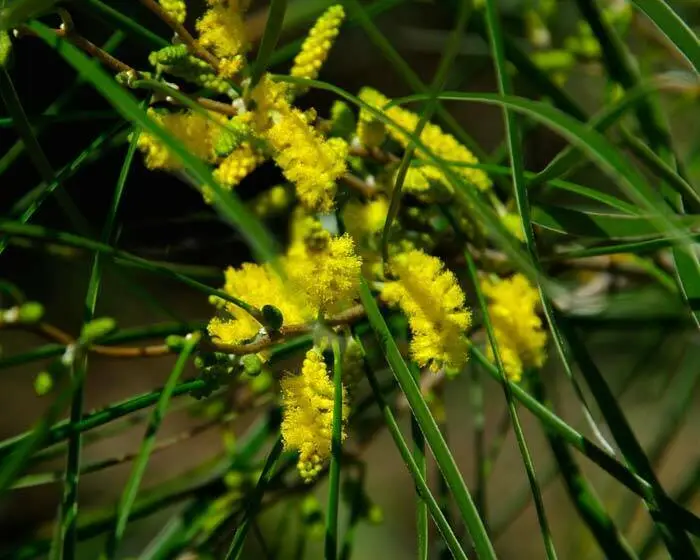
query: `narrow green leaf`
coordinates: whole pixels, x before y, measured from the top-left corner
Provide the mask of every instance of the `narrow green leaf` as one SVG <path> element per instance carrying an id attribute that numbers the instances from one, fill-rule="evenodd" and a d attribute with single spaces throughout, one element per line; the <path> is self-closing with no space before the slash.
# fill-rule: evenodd
<path id="1" fill-rule="evenodd" d="M 634 216 L 626 214 L 606 213 L 575 208 L 540 204 L 533 209 L 532 216 L 532 222 L 546 229 L 567 235 L 595 238 L 628 240 L 634 238 L 657 237 L 658 230 L 652 222 L 653 218 L 645 216 Z M 676 221 L 678 226 L 690 230 L 696 230 L 700 225 L 700 216 L 681 216 Z"/>
<path id="2" fill-rule="evenodd" d="M 333 353 L 333 373 L 334 397 L 332 422 L 331 459 L 329 473 L 329 484 L 327 504 L 325 538 L 324 548 L 326 560 L 334 560 L 338 553 L 338 513 L 340 497 L 340 478 L 341 468 L 343 420 L 342 416 L 343 398 L 342 371 L 342 356 L 339 339 L 335 336 L 331 342 Z"/>
<path id="3" fill-rule="evenodd" d="M 423 398 L 421 392 L 403 358 L 383 318 L 366 282 L 361 278 L 360 298 L 365 309 L 371 326 L 396 379 L 404 393 L 440 469 L 445 478 L 472 539 L 479 557 L 496 559 L 495 552 L 470 494 L 465 484 L 460 471 L 433 417 L 427 404 Z"/>
<path id="4" fill-rule="evenodd" d="M 378 406 L 382 413 L 388 430 L 393 439 L 396 446 L 413 479 L 420 497 L 424 500 L 437 527 L 454 558 L 461 560 L 466 560 L 467 557 L 453 531 L 430 490 L 420 467 L 416 462 L 402 434 L 391 409 L 386 402 L 383 396 L 374 372 L 367 368 L 366 375 Z"/>
<path id="5" fill-rule="evenodd" d="M 638 9 L 645 13 L 649 18 L 679 50 L 693 66 L 696 71 L 700 73 L 700 41 L 697 35 L 683 19 L 677 14 L 673 10 L 665 0 L 632 0 L 632 3 L 636 5 Z"/>
<path id="6" fill-rule="evenodd" d="M 134 36 L 143 38 L 155 48 L 161 48 L 170 45 L 170 42 L 157 35 L 131 18 L 121 12 L 99 0 L 88 0 L 77 5 L 79 8 L 81 5 L 90 6 L 90 12 L 95 13 L 102 17 L 107 21 L 113 24 Z"/>
<path id="7" fill-rule="evenodd" d="M 287 7 L 287 0 L 271 0 L 265 28 L 254 64 L 251 73 L 249 90 L 255 87 L 268 67 L 271 58 L 283 29 L 284 18 Z"/>
<path id="8" fill-rule="evenodd" d="M 225 557 L 225 560 L 238 560 L 241 556 L 248 530 L 256 515 L 262 501 L 266 488 L 274 473 L 276 465 L 282 453 L 283 447 L 283 443 L 280 435 L 268 456 L 257 483 L 247 501 L 244 513 L 244 518 L 238 526 L 232 540 L 231 544 Z"/>
<path id="9" fill-rule="evenodd" d="M 165 417 L 171 397 L 189 359 L 199 340 L 199 335 L 192 334 L 188 336 L 176 363 L 172 370 L 160 395 L 147 426 L 137 459 L 134 462 L 130 476 L 124 488 L 117 507 L 117 515 L 113 533 L 108 539 L 105 551 L 105 556 L 110 559 L 115 557 L 126 529 L 130 513 L 133 506 L 152 451 L 156 441 L 157 433 Z"/>

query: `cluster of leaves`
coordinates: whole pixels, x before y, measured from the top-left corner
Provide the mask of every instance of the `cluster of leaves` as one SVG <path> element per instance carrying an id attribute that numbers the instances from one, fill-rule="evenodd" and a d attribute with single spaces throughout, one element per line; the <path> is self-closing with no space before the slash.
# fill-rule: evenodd
<path id="1" fill-rule="evenodd" d="M 432 519 L 447 552 L 464 559 L 472 546 L 478 558 L 496 558 L 483 496 L 488 462 L 480 439 L 477 492 L 470 492 L 447 442 L 443 386 L 470 367 L 500 382 L 527 477 L 548 559 L 557 556 L 541 495 L 546 476 L 536 472 L 520 423 L 517 402 L 540 420 L 573 505 L 605 558 L 648 556 L 660 540 L 674 558 L 698 557 L 690 535 L 700 536 L 700 519 L 683 504 L 700 484 L 696 473 L 677 496 L 666 493 L 654 471 L 664 451 L 644 451 L 615 396 L 574 326 L 576 317 L 610 305 L 600 278 L 624 278 L 628 297 L 657 284 L 669 301 L 682 303 L 685 322 L 700 326 L 700 272 L 695 245 L 698 196 L 687 164 L 695 154 L 678 152 L 658 101 L 662 91 L 697 96 L 700 46 L 697 36 L 663 0 L 601 3 L 575 0 L 581 17 L 573 33 L 553 39 L 549 29 L 558 15 L 557 2 L 535 2 L 523 14 L 530 52 L 504 32 L 496 0 L 454 2 L 454 23 L 432 83 L 424 84 L 376 26 L 372 17 L 401 2 L 381 0 L 367 7 L 353 0 L 325 10 L 302 43 L 276 48 L 283 31 L 296 18 L 283 0 L 272 0 L 256 57 L 251 58 L 243 3 L 238 0 L 210 0 L 202 16 L 192 18 L 183 0 L 140 0 L 175 34 L 169 43 L 111 5 L 89 0 L 90 10 L 116 25 L 115 43 L 130 35 L 152 43 L 153 50 L 133 67 L 109 54 L 113 44 L 98 47 L 78 32 L 68 12 L 49 3 L 18 0 L 0 13 L 0 85 L 7 112 L 22 142 L 0 161 L 3 172 L 24 149 L 45 181 L 18 201 L 0 223 L 0 253 L 11 243 L 35 242 L 93 253 L 83 327 L 76 339 L 42 320 L 41 306 L 23 301 L 22 291 L 4 280 L 0 288 L 18 302 L 0 314 L 0 328 L 29 328 L 54 341 L 30 352 L 0 358 L 0 368 L 50 357 L 56 358 L 35 380 L 36 393 L 55 399 L 34 429 L 0 443 L 0 492 L 62 480 L 64 493 L 51 540 L 34 539 L 11 552 L 24 559 L 50 550 L 51 557 L 74 558 L 79 541 L 105 532 L 104 557 L 115 558 L 131 521 L 177 502 L 187 502 L 149 545 L 143 557 L 175 557 L 184 551 L 237 559 L 263 508 L 279 508 L 284 526 L 297 517 L 300 546 L 322 536 L 326 558 L 349 557 L 358 522 L 380 523 L 381 512 L 365 489 L 364 447 L 386 427 L 415 483 L 418 556 L 429 557 L 428 523 Z M 149 259 L 115 248 L 114 230 L 129 171 L 139 150 L 148 169 L 172 174 L 174 186 L 193 185 L 209 205 L 247 240 L 258 262 L 226 269 L 220 290 L 193 277 L 192 269 Z M 55 173 L 40 147 L 39 127 L 27 119 L 10 77 L 13 41 L 39 37 L 96 89 L 129 126 L 102 134 L 73 162 Z M 168 276 L 210 297 L 216 315 L 204 324 L 117 329 L 112 319 L 94 317 L 104 265 L 110 262 Z M 153 453 L 169 444 L 155 438 L 172 399 L 183 394 L 206 419 L 202 427 L 224 425 L 243 411 L 256 410 L 257 422 L 237 439 L 229 431 L 225 454 L 189 473 L 140 493 L 141 479 Z M 121 141 L 130 143 L 101 236 L 55 231 L 30 222 L 39 207 L 79 167 Z M 115 464 L 81 462 L 81 448 L 98 429 L 153 405 L 139 452 L 115 462 L 132 461 L 131 474 L 114 511 L 86 513 L 77 500 L 80 476 Z M 391 100 L 369 85 L 355 94 L 317 79 L 345 15 L 344 6 L 415 94 Z M 91 353 L 135 359 L 174 354 L 178 356 L 164 387 L 88 414 L 84 410 L 84 385 Z M 609 513 L 572 455 L 574 448 L 639 497 L 656 528 L 637 553 L 624 536 L 632 514 Z M 489 43 L 499 93 L 445 91 L 466 30 L 480 34 Z M 647 79 L 624 43 L 635 18 L 650 18 L 682 67 L 684 81 L 663 76 Z M 444 108 L 443 100 L 501 107 L 506 128 L 502 149 L 487 154 Z M 550 362 L 559 363 L 583 408 L 591 439 L 563 420 L 549 401 L 541 375 L 550 338 Z M 561 87 L 582 61 L 605 70 L 608 106 L 592 117 Z M 524 134 L 543 125 L 571 142 L 542 171 L 527 172 L 523 155 Z M 235 192 L 242 180 L 256 182 L 256 168 L 272 160 L 284 178 L 283 184 L 257 184 L 255 200 L 244 203 Z M 593 162 L 616 183 L 613 193 L 566 179 L 575 169 Z M 297 108 L 295 100 L 314 88 L 336 97 L 328 116 Z M 65 441 L 65 468 L 60 474 L 25 474 Z M 267 227 L 282 215 L 292 224 L 284 253 Z M 660 434 L 665 441 L 675 433 L 692 399 L 683 399 Z M 538 92 L 538 100 L 513 95 L 512 68 Z M 396 421 L 402 396 L 412 418 L 410 443 Z M 312 485 L 328 476 L 326 508 L 311 494 Z M 552 193 L 566 193 L 580 203 L 567 207 L 551 205 Z M 271 74 L 269 67 L 297 55 L 288 74 Z M 279 376 L 275 364 L 294 356 L 300 366 Z M 130 348 L 121 343 L 160 336 L 164 343 Z M 427 479 L 429 454 L 440 471 L 438 486 Z M 609 443 L 596 424 L 593 402 L 614 441 Z M 338 521 L 342 501 L 350 514 L 343 536 Z M 180 381 L 190 360 L 198 370 L 196 378 Z M 699 376 L 695 372 L 678 386 L 693 388 Z M 386 386 L 379 383 L 387 363 L 392 374 Z M 43 115 L 49 119 L 62 111 L 59 102 Z M 573 374 L 577 365 L 592 402 Z M 55 30 L 47 25 L 57 13 L 63 24 Z M 484 417 L 475 398 L 475 419 Z M 58 420 L 69 402 L 69 419 Z M 380 418 L 367 413 L 378 405 Z"/>

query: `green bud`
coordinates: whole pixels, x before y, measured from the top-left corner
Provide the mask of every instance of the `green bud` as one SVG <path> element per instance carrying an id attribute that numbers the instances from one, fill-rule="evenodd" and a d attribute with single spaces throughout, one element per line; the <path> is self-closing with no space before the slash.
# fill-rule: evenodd
<path id="1" fill-rule="evenodd" d="M 150 53 L 148 58 L 149 62 L 152 66 L 162 65 L 171 66 L 185 61 L 189 55 L 187 46 L 183 44 L 164 47 L 158 51 L 154 51 Z"/>
<path id="2" fill-rule="evenodd" d="M 43 396 L 49 393 L 53 387 L 53 379 L 51 375 L 45 371 L 41 371 L 36 377 L 34 381 L 34 387 L 35 393 L 39 396 Z"/>
<path id="3" fill-rule="evenodd" d="M 95 319 L 84 325 L 80 335 L 80 341 L 85 344 L 105 336 L 116 329 L 116 323 L 114 319 L 109 317 L 104 317 Z"/>
<path id="4" fill-rule="evenodd" d="M 26 302 L 19 307 L 19 321 L 22 323 L 36 323 L 41 319 L 44 313 L 44 308 L 39 302 Z"/>
<path id="5" fill-rule="evenodd" d="M 261 394 L 265 393 L 270 390 L 273 384 L 273 379 L 271 374 L 267 369 L 263 369 L 260 374 L 250 379 L 249 386 L 253 392 L 257 394 Z"/>
<path id="6" fill-rule="evenodd" d="M 367 517 L 368 522 L 374 525 L 378 525 L 384 522 L 384 516 L 383 511 L 380 507 L 375 504 L 373 504 L 369 509 Z"/>
<path id="7" fill-rule="evenodd" d="M 278 331 L 282 326 L 284 320 L 282 312 L 276 307 L 272 305 L 264 305 L 262 308 L 262 316 L 264 324 L 267 329 L 271 331 Z"/>
<path id="8" fill-rule="evenodd" d="M 262 369 L 262 362 L 259 357 L 255 354 L 248 354 L 241 357 L 241 364 L 243 367 L 243 372 L 251 377 L 256 377 L 261 373 Z"/>
<path id="9" fill-rule="evenodd" d="M 10 54 L 12 45 L 11 42 L 10 37 L 7 31 L 3 30 L 0 33 L 0 67 L 6 67 Z"/>
<path id="10" fill-rule="evenodd" d="M 356 121 L 355 116 L 348 104 L 342 101 L 336 100 L 331 107 L 331 128 L 330 135 L 347 139 L 351 137 L 355 130 L 356 126 Z"/>
<path id="11" fill-rule="evenodd" d="M 185 338 L 181 336 L 177 335 L 170 335 L 165 338 L 165 343 L 168 348 L 174 351 L 180 351 L 184 346 L 185 342 Z"/>

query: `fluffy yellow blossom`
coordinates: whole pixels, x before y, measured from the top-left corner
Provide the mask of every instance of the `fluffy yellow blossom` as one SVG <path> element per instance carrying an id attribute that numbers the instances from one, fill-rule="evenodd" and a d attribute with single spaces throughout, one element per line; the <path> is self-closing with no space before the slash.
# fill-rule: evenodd
<path id="1" fill-rule="evenodd" d="M 282 171 L 286 179 L 295 185 L 298 198 L 308 210 L 316 212 L 329 212 L 333 207 L 336 188 L 336 180 L 345 173 L 348 150 L 347 142 L 339 138 L 324 139 L 319 132 L 312 127 L 303 113 L 290 105 L 286 98 L 284 89 L 275 84 L 267 75 L 254 90 L 252 97 L 256 104 L 256 116 L 253 121 L 257 133 L 267 141 L 273 152 L 273 158 Z"/>
<path id="2" fill-rule="evenodd" d="M 407 316 L 412 334 L 410 345 L 411 355 L 420 367 L 429 366 L 433 372 L 444 366 L 457 369 L 464 365 L 468 358 L 468 347 L 465 336 L 465 332 L 471 324 L 471 316 L 465 305 L 465 296 L 452 272 L 444 268 L 443 264 L 438 258 L 426 254 L 419 250 L 413 250 L 394 256 L 391 261 L 391 272 L 399 279 L 386 282 L 380 294 L 382 299 L 390 305 L 398 305 Z"/>
<path id="3" fill-rule="evenodd" d="M 524 367 L 540 367 L 544 364 L 547 338 L 541 320 L 536 312 L 539 301 L 538 292 L 522 274 L 516 274 L 509 278 L 495 281 L 486 280 L 482 281 L 482 288 L 489 301 L 488 309 L 494 329 L 500 355 L 508 378 L 515 382 L 520 381 Z M 494 359 L 493 352 L 489 344 L 488 355 L 490 359 Z"/>
<path id="4" fill-rule="evenodd" d="M 384 141 L 386 134 L 386 129 L 384 123 L 378 120 L 377 116 L 364 107 L 361 107 L 359 111 L 356 134 L 359 141 L 362 145 L 371 148 L 380 146 Z M 388 99 L 375 90 L 370 88 L 362 88 L 359 93 L 358 97 L 367 104 L 377 109 L 381 109 Z"/>
<path id="5" fill-rule="evenodd" d="M 222 59 L 222 64 L 236 64 L 233 60 L 247 48 L 247 41 L 242 7 L 240 0 L 207 0 L 209 8 L 197 22 L 196 27 L 199 37 L 200 44 L 214 53 L 218 58 Z"/>
<path id="6" fill-rule="evenodd" d="M 439 126 L 427 122 L 420 136 L 421 142 L 429 148 L 439 158 L 452 162 L 471 164 L 477 164 L 478 160 L 471 151 L 461 144 L 451 135 L 444 132 Z M 409 132 L 414 131 L 420 119 L 418 115 L 397 105 L 384 109 L 384 113 L 398 125 Z M 491 186 L 491 182 L 487 174 L 477 168 L 459 167 L 453 167 L 454 172 L 481 191 L 488 190 Z M 367 93 L 368 88 L 364 88 L 366 101 L 377 109 L 381 109 L 391 101 L 380 93 L 373 90 L 372 94 Z M 406 134 L 394 127 L 389 126 L 388 133 L 391 137 L 405 147 L 409 144 L 410 140 Z M 435 171 L 446 186 L 450 188 L 449 182 L 436 167 Z M 417 150 L 416 155 L 424 160 L 426 155 L 422 150 Z"/>
<path id="7" fill-rule="evenodd" d="M 351 200 L 343 207 L 343 221 L 346 231 L 354 238 L 357 243 L 360 243 L 368 237 L 376 233 L 381 232 L 384 226 L 389 206 L 388 200 L 384 197 L 379 197 L 371 201 L 364 203 L 357 200 Z"/>
<path id="8" fill-rule="evenodd" d="M 250 204 L 250 209 L 258 216 L 264 218 L 269 218 L 282 213 L 292 204 L 293 199 L 293 195 L 290 188 L 285 185 L 276 185 L 259 194 Z"/>
<path id="9" fill-rule="evenodd" d="M 299 450 L 298 470 L 303 480 L 310 482 L 316 478 L 331 455 L 332 427 L 334 404 L 334 386 L 320 352 L 313 348 L 306 355 L 300 375 L 287 377 L 281 381 L 282 393 L 283 415 L 281 429 L 285 450 Z M 346 404 L 345 390 L 343 390 L 343 409 L 342 414 L 343 424 L 347 419 L 349 409 Z M 344 428 L 342 438 L 347 437 Z"/>
<path id="10" fill-rule="evenodd" d="M 221 59 L 219 66 L 219 76 L 225 79 L 232 79 L 241 72 L 245 64 L 245 59 L 241 54 L 233 57 Z"/>
<path id="11" fill-rule="evenodd" d="M 332 237 L 327 232 L 321 231 L 315 235 L 306 238 L 304 242 L 292 242 L 285 260 L 285 267 L 291 279 L 303 290 L 310 305 L 324 312 L 333 311 L 338 307 L 353 301 L 357 296 L 359 287 L 360 273 L 362 261 L 355 251 L 354 242 L 348 234 L 338 237 Z"/>
<path id="12" fill-rule="evenodd" d="M 264 157 L 247 142 L 244 142 L 236 148 L 225 158 L 214 172 L 214 177 L 223 185 L 229 188 L 235 187 L 263 161 Z"/>
<path id="13" fill-rule="evenodd" d="M 316 310 L 302 304 L 299 295 L 293 292 L 268 265 L 246 263 L 239 269 L 228 268 L 225 272 L 225 282 L 224 291 L 233 296 L 239 297 L 249 304 L 259 309 L 266 305 L 273 305 L 282 312 L 285 325 L 304 323 L 316 318 Z M 238 344 L 251 339 L 260 331 L 262 325 L 248 313 L 232 303 L 216 298 L 215 303 L 223 312 L 222 316 L 215 317 L 209 322 L 208 331 L 213 338 L 225 344 Z"/>
<path id="14" fill-rule="evenodd" d="M 339 5 L 334 5 L 329 8 L 317 21 L 306 38 L 299 53 L 296 57 L 290 73 L 291 76 L 312 79 L 317 78 L 321 67 L 327 58 L 345 15 L 343 7 Z"/>
<path id="15" fill-rule="evenodd" d="M 182 142 L 191 154 L 203 160 L 209 161 L 213 158 L 212 139 L 212 129 L 215 125 L 206 117 L 198 113 L 190 112 L 161 114 L 149 108 L 148 115 L 166 129 L 169 133 Z M 139 136 L 137 143 L 138 148 L 144 153 L 145 163 L 149 169 L 157 169 L 173 170 L 181 168 L 180 160 L 169 151 L 167 147 L 147 132 L 142 132 Z"/>
<path id="16" fill-rule="evenodd" d="M 185 0 L 159 0 L 159 3 L 164 10 L 176 21 L 181 24 L 185 23 L 186 15 L 186 4 Z"/>

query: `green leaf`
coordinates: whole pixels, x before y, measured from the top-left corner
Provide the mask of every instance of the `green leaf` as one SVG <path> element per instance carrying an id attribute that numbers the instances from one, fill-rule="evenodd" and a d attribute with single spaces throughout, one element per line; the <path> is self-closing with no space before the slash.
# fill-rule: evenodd
<path id="1" fill-rule="evenodd" d="M 384 320 L 365 280 L 361 278 L 360 299 L 365 309 L 371 326 L 396 379 L 400 386 L 422 431 L 440 469 L 453 495 L 459 511 L 473 541 L 479 558 L 488 559 L 495 559 L 496 555 L 488 535 L 459 469 L 422 394 L 420 389 L 405 362 Z"/>
<path id="2" fill-rule="evenodd" d="M 700 41 L 697 35 L 681 17 L 675 13 L 665 0 L 631 0 L 634 5 L 648 16 L 649 18 L 679 50 L 693 66 L 696 71 L 700 73 Z"/>
<path id="3" fill-rule="evenodd" d="M 336 560 L 338 553 L 338 515 L 340 495 L 340 483 L 342 452 L 342 442 L 343 424 L 342 411 L 343 407 L 342 362 L 342 354 L 338 337 L 333 337 L 331 344 L 333 352 L 333 374 L 334 394 L 331 442 L 331 459 L 329 473 L 329 483 L 327 504 L 324 551 L 326 560 Z"/>
<path id="4" fill-rule="evenodd" d="M 604 212 L 540 204 L 533 209 L 532 219 L 533 223 L 552 231 L 563 234 L 574 236 L 608 239 L 628 239 L 651 237 L 658 237 L 658 229 L 653 223 L 653 218 L 645 216 L 632 216 L 628 214 L 604 213 Z M 688 230 L 700 228 L 700 216 L 681 216 L 674 221 L 678 226 Z"/>
<path id="5" fill-rule="evenodd" d="M 257 84 L 268 67 L 271 58 L 283 29 L 284 18 L 287 7 L 287 0 L 272 0 L 269 8 L 266 25 L 256 59 L 252 67 L 249 90 L 252 90 Z"/>
<path id="6" fill-rule="evenodd" d="M 111 559 L 115 557 L 126 529 L 130 513 L 136 499 L 140 485 L 156 440 L 157 433 L 166 415 L 170 399 L 190 357 L 200 339 L 198 333 L 187 336 L 187 341 L 174 366 L 159 397 L 148 424 L 136 459 L 133 464 L 131 473 L 118 503 L 116 521 L 113 532 L 108 539 L 106 547 L 106 557 Z"/>

